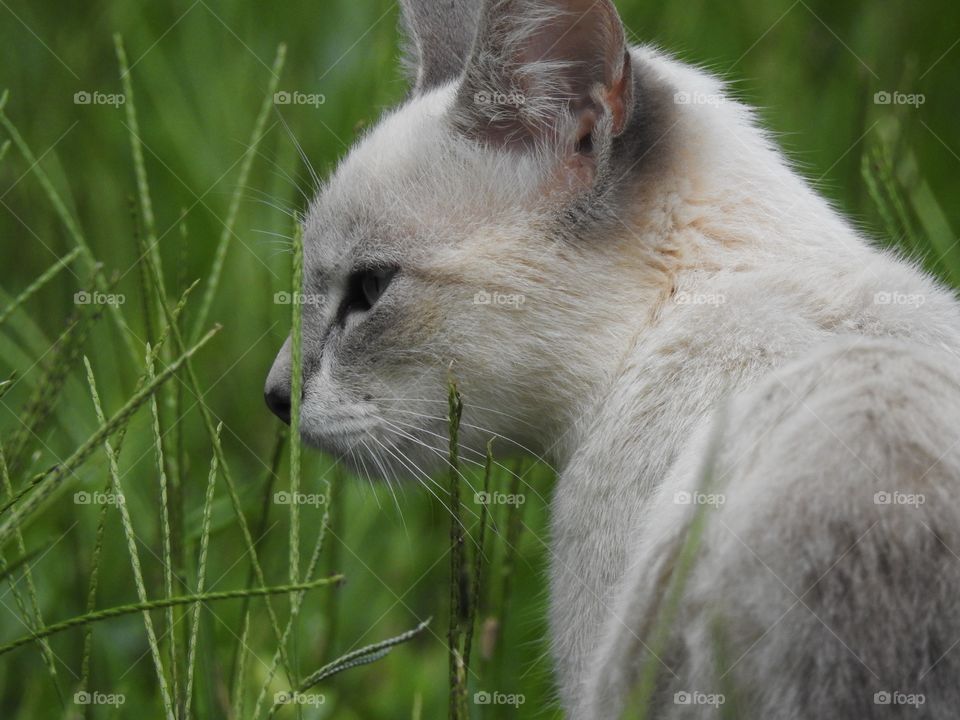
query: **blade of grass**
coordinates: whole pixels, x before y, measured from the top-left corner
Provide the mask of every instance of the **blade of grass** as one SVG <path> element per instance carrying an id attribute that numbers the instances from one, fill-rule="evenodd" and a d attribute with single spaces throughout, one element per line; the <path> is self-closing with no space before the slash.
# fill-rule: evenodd
<path id="1" fill-rule="evenodd" d="M 37 559 L 40 554 L 40 550 L 34 550 L 24 555 L 23 555 L 13 562 L 6 565 L 0 572 L 0 581 L 6 580 L 14 575 L 14 574 L 28 563 Z"/>
<path id="2" fill-rule="evenodd" d="M 874 147 L 863 154 L 861 172 L 869 195 L 880 216 L 886 235 L 891 242 L 897 242 L 902 235 L 902 230 L 890 210 L 890 206 L 883 194 L 879 180 L 879 166 L 880 160 Z"/>
<path id="3" fill-rule="evenodd" d="M 4 324 L 12 314 L 52 280 L 65 268 L 76 259 L 81 252 L 80 248 L 75 248 L 55 263 L 30 284 L 26 289 L 17 296 L 11 304 L 0 313 L 0 327 Z"/>
<path id="4" fill-rule="evenodd" d="M 293 288 L 292 299 L 292 362 L 290 436 L 290 491 L 292 500 L 289 506 L 290 512 L 289 543 L 289 582 L 294 583 L 299 582 L 300 568 L 300 519 L 298 498 L 300 494 L 301 482 L 301 462 L 300 411 L 302 387 L 302 304 L 296 300 L 302 291 L 303 277 L 303 255 L 302 234 L 298 225 L 294 233 L 292 280 Z M 294 633 L 292 678 L 290 683 L 295 687 L 299 681 L 297 642 L 298 633 Z M 297 705 L 298 715 L 302 709 Z"/>
<path id="5" fill-rule="evenodd" d="M 286 56 L 286 45 L 281 43 L 278 47 L 273 65 L 266 95 L 262 103 L 254 125 L 254 129 L 241 163 L 237 186 L 231 198 L 225 223 L 215 252 L 209 280 L 195 321 L 191 338 L 196 338 L 202 331 L 218 289 L 228 248 L 234 233 L 234 229 L 239 211 L 243 189 L 247 184 L 253 160 L 262 139 L 266 121 L 273 106 L 274 98 Z"/>
<path id="6" fill-rule="evenodd" d="M 328 482 L 324 505 L 325 509 L 317 539 L 307 567 L 306 579 L 312 578 L 317 568 L 329 525 L 330 486 Z M 281 656 L 279 647 L 275 652 L 255 704 L 253 718 L 258 717 L 269 686 L 273 679 Z M 283 633 L 282 641 L 284 646 L 298 618 L 304 596 L 302 593 L 291 598 L 290 615 Z"/>
<path id="7" fill-rule="evenodd" d="M 481 507 L 479 534 L 476 548 L 471 586 L 471 599 L 468 611 L 466 634 L 464 644 L 464 675 L 468 676 L 472 651 L 472 642 L 479 611 L 483 573 L 486 542 L 486 532 L 488 521 L 488 502 L 484 502 Z M 484 497 L 489 498 L 493 462 L 492 439 L 488 442 L 484 468 L 484 483 L 483 487 Z"/>
<path id="8" fill-rule="evenodd" d="M 171 485 L 171 499 L 173 511 L 171 520 L 173 539 L 174 572 L 177 577 L 187 577 L 186 507 L 186 494 L 184 490 L 183 474 L 187 466 L 186 448 L 184 440 L 185 423 L 174 421 L 172 432 L 173 451 L 168 454 L 169 470 Z M 176 287 L 178 292 L 183 292 L 183 288 L 194 287 L 188 283 L 187 227 L 185 220 L 186 210 L 181 210 L 179 234 Z M 182 417 L 184 385 L 181 381 L 170 385 L 166 394 L 166 405 L 169 417 L 175 419 Z M 180 623 L 184 647 L 189 641 L 187 623 Z M 175 313 L 179 330 L 183 332 L 185 317 Z"/>
<path id="9" fill-rule="evenodd" d="M 31 515 L 52 492 L 58 488 L 65 478 L 86 461 L 89 457 L 104 441 L 128 423 L 133 415 L 149 398 L 155 391 L 185 364 L 220 331 L 219 327 L 213 329 L 194 346 L 182 354 L 159 374 L 155 380 L 133 395 L 121 409 L 82 444 L 66 461 L 35 477 L 28 486 L 0 509 L 0 514 L 10 513 L 0 525 L 0 549 L 5 545 L 14 529 L 22 527 Z"/>
<path id="10" fill-rule="evenodd" d="M 15 372 L 9 379 L 4 381 L 0 382 L 0 400 L 2 400 L 6 395 L 9 392 L 14 388 L 18 377 Z"/>
<path id="11" fill-rule="evenodd" d="M 244 600 L 241 615 L 243 619 L 240 639 L 235 649 L 232 665 L 230 694 L 233 699 L 234 718 L 243 718 L 245 664 L 248 645 L 247 641 L 250 627 L 250 600 Z M 285 426 L 281 426 L 276 438 L 270 464 L 263 482 L 264 492 L 261 503 L 261 510 L 255 537 L 262 538 L 266 532 L 273 495 L 273 490 L 282 456 L 283 445 L 286 437 Z M 252 586 L 255 580 L 255 574 L 251 565 L 248 574 L 247 587 Z"/>
<path id="12" fill-rule="evenodd" d="M 210 467 L 204 504 L 197 578 L 197 593 L 202 594 L 204 590 L 210 531 L 211 512 L 214 498 L 216 479 L 218 472 L 217 458 L 215 453 L 211 459 Z M 184 704 L 185 709 L 184 718 L 190 718 L 198 632 L 200 623 L 200 602 L 193 606 L 191 621 L 187 666 L 187 675 Z M 218 438 L 222 430 L 222 422 L 217 428 Z"/>
<path id="13" fill-rule="evenodd" d="M 55 342 L 49 354 L 50 358 L 21 415 L 19 427 L 5 447 L 9 464 L 14 471 L 18 471 L 31 442 L 38 437 L 39 431 L 56 407 L 71 370 L 78 362 L 84 345 L 92 327 L 102 315 L 102 306 L 84 306 L 80 305 L 70 320 L 66 329 Z"/>
<path id="14" fill-rule="evenodd" d="M 506 506 L 506 539 L 504 543 L 504 556 L 500 566 L 499 591 L 495 604 L 496 614 L 488 619 L 485 633 L 493 644 L 492 665 L 496 686 L 502 687 L 506 686 L 505 670 L 506 664 L 504 657 L 506 644 L 501 640 L 506 637 L 511 607 L 520 538 L 524 528 L 523 515 L 525 504 L 513 503 Z M 517 460 L 510 471 L 509 495 L 516 497 L 520 494 L 522 479 L 526 472 L 522 460 Z M 508 710 L 507 706 L 498 706 L 497 711 L 498 718 L 505 716 Z"/>
<path id="15" fill-rule="evenodd" d="M 144 225 L 147 248 L 153 262 L 162 275 L 162 262 L 156 232 L 156 226 L 143 153 L 131 76 L 121 33 L 114 33 L 114 43 L 125 100 L 124 104 L 135 171 L 140 207 Z"/>
<path id="16" fill-rule="evenodd" d="M 91 570 L 88 586 L 86 610 L 88 615 L 96 610 L 96 600 L 99 584 L 101 562 L 109 504 L 103 503 L 100 507 L 93 555 L 91 561 Z M 78 684 L 78 692 L 87 692 L 91 669 L 93 624 L 87 624 L 84 632 L 80 680 Z M 117 455 L 121 452 L 129 425 L 124 425 L 117 434 L 116 449 Z M 153 354 L 148 356 L 147 366 L 151 367 L 166 337 L 165 332 L 158 345 L 151 350 Z M 141 375 L 134 391 L 138 393 L 148 381 L 148 375 L 146 372 Z M 106 494 L 110 492 L 112 481 L 109 476 L 102 493 Z M 189 288 L 180 302 L 185 303 L 189 292 Z"/>
<path id="17" fill-rule="evenodd" d="M 344 483 L 346 479 L 341 465 L 337 462 L 332 469 L 333 477 L 331 481 L 330 498 L 326 506 L 329 517 L 329 530 L 333 537 L 343 537 L 344 523 Z M 326 596 L 326 606 L 323 613 L 326 623 L 327 631 L 317 652 L 321 657 L 326 655 L 328 651 L 336 646 L 336 632 L 338 625 L 340 593 L 331 593 Z M 333 573 L 335 568 L 340 567 L 340 543 L 333 543 L 326 555 L 328 571 Z"/>
<path id="18" fill-rule="evenodd" d="M 6 654 L 29 643 L 41 640 L 70 629 L 126 615 L 163 609 L 170 605 L 182 606 L 248 597 L 264 597 L 302 592 L 328 585 L 336 585 L 342 582 L 342 576 L 332 576 L 298 584 L 230 590 L 188 595 L 123 605 L 102 610 L 69 619 L 40 629 L 30 636 L 25 636 L 0 646 L 0 655 Z"/>
<path id="19" fill-rule="evenodd" d="M 96 599 L 99 585 L 100 571 L 107 517 L 108 503 L 102 503 L 99 509 L 93 556 L 91 560 L 91 573 L 88 584 L 88 590 L 86 608 L 88 614 L 94 612 L 96 605 Z M 82 647 L 81 676 L 78 685 L 78 692 L 87 692 L 91 670 L 92 658 L 92 625 L 88 625 L 85 629 Z M 104 494 L 109 493 L 112 482 L 109 478 L 104 489 Z M 122 439 L 118 439 L 118 453 L 122 443 Z"/>
<path id="20" fill-rule="evenodd" d="M 719 688 L 722 692 L 723 701 L 719 706 L 719 712 L 721 720 L 736 720 L 741 717 L 739 695 L 733 676 L 728 670 L 732 669 L 734 662 L 732 654 L 728 630 L 721 617 L 717 615 L 712 618 L 710 625 L 711 644 L 713 651 L 713 663 L 716 671 Z"/>
<path id="21" fill-rule="evenodd" d="M 294 499 L 300 494 L 300 410 L 302 386 L 302 307 L 301 303 L 294 301 L 292 305 L 292 361 L 290 435 L 290 492 Z M 299 503 L 293 500 L 290 504 L 290 548 L 289 569 L 291 582 L 297 582 L 299 573 Z M 303 270 L 303 261 L 302 234 L 298 227 L 295 232 L 293 254 L 293 297 L 302 292 Z"/>
<path id="22" fill-rule="evenodd" d="M 469 717 L 466 710 L 466 675 L 463 654 L 464 634 L 461 601 L 462 579 L 465 568 L 465 535 L 461 515 L 459 445 L 459 429 L 463 406 L 455 381 L 451 377 L 448 388 L 449 464 L 449 511 L 451 516 L 450 537 L 450 614 L 448 630 L 449 670 L 449 715 L 451 720 L 458 720 Z"/>
<path id="23" fill-rule="evenodd" d="M 272 718 L 280 707 L 297 695 L 306 691 L 323 681 L 337 674 L 358 666 L 369 664 L 383 658 L 396 646 L 408 642 L 424 631 L 432 620 L 428 618 L 413 629 L 395 637 L 351 652 L 324 666 L 306 678 L 298 687 L 295 692 L 282 693 L 270 710 L 267 717 Z"/>
<path id="24" fill-rule="evenodd" d="M 104 439 L 104 448 L 108 459 L 112 485 L 117 501 L 116 505 L 119 511 L 127 543 L 127 547 L 138 596 L 141 604 L 149 603 L 143 578 L 136 537 L 122 487 L 117 455 L 114 451 L 109 439 Z M 142 615 L 160 690 L 163 706 L 168 720 L 175 720 L 173 701 L 167 681 L 156 635 L 149 610 L 143 610 Z M 87 377 L 97 418 L 102 425 L 107 422 L 101 404 L 92 368 L 86 356 L 84 360 L 87 372 Z"/>
<path id="25" fill-rule="evenodd" d="M 160 414 L 156 394 L 150 397 L 151 412 L 160 495 L 160 519 L 162 542 L 162 563 L 164 567 L 164 590 L 167 598 L 173 597 L 173 576 L 168 482 L 164 460 L 163 436 L 160 424 Z M 166 613 L 166 630 L 164 634 L 169 636 L 169 645 L 172 691 L 175 699 L 180 697 L 180 693 L 174 615 L 174 608 L 169 606 Z M 153 380 L 155 376 L 151 347 L 148 343 L 145 364 L 148 380 Z"/>
<path id="26" fill-rule="evenodd" d="M 32 614 L 27 614 L 22 598 L 16 588 L 15 583 L 11 582 L 11 587 L 25 623 L 28 629 L 32 631 L 45 625 L 40 607 L 38 596 L 30 564 L 25 564 L 24 569 L 24 576 L 31 605 Z M 56 662 L 48 642 L 43 639 L 40 650 L 45 664 L 53 682 L 56 693 L 62 706 L 67 707 L 60 685 Z M 0 476 L 6 496 L 11 499 L 14 493 L 5 454 L 0 446 Z M 19 555 L 18 562 L 26 558 L 28 554 L 22 534 L 19 530 L 14 534 Z M 5 575 L 9 572 L 9 567 L 5 559 L 0 555 Z"/>
<path id="27" fill-rule="evenodd" d="M 210 411 L 205 401 L 203 392 L 191 362 L 188 357 L 184 363 L 190 389 L 195 399 L 209 438 L 213 444 L 233 508 L 253 567 L 260 585 L 267 586 L 265 577 L 243 509 L 239 494 L 216 431 Z M 186 345 L 178 326 L 167 303 L 163 302 L 161 305 L 174 338 L 178 351 L 182 352 Z M 282 643 L 282 635 L 277 617 L 269 596 L 265 596 L 265 604 L 272 629 L 278 643 Z M 281 647 L 281 654 L 285 671 L 290 676 L 291 668 L 285 648 Z M 144 259 L 149 265 L 156 284 L 161 284 L 157 271 L 148 258 Z"/>
<path id="28" fill-rule="evenodd" d="M 151 288 L 152 286 L 148 270 L 144 262 L 136 262 L 140 277 L 139 289 L 140 293 L 145 330 L 146 344 L 156 344 L 155 328 L 158 324 L 158 311 Z M 148 248 L 141 229 L 141 224 L 135 200 L 131 196 L 128 201 L 135 245 L 140 258 L 148 253 Z M 159 323 L 163 324 L 162 317 Z"/>
<path id="29" fill-rule="evenodd" d="M 638 682 L 631 696 L 627 711 L 619 716 L 624 719 L 645 720 L 650 717 L 651 703 L 657 688 L 657 682 L 661 663 L 659 659 L 665 654 L 680 608 L 686 586 L 698 557 L 708 519 L 709 504 L 699 504 L 696 508 L 687 528 L 686 533 L 674 559 L 662 604 L 656 613 L 656 620 L 649 640 L 646 644 L 650 656 L 643 665 Z M 701 492 L 709 492 L 713 483 L 723 424 L 717 420 L 705 455 L 698 485 Z"/>
<path id="30" fill-rule="evenodd" d="M 6 130 L 29 166 L 31 171 L 37 178 L 41 186 L 67 230 L 76 247 L 80 248 L 94 277 L 95 290 L 107 293 L 108 283 L 84 235 L 27 143 L 5 113 L 0 104 L 0 123 Z M 141 358 L 132 334 L 128 332 L 125 321 L 118 305 L 108 304 L 109 313 L 126 345 L 134 363 L 139 363 Z"/>

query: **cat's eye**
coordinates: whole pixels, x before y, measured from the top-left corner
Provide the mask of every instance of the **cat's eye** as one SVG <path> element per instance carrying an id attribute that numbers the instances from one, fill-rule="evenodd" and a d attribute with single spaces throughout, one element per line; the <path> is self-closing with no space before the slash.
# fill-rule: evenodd
<path id="1" fill-rule="evenodd" d="M 369 311 L 383 295 L 396 273 L 396 268 L 388 267 L 372 268 L 359 270 L 352 273 L 348 281 L 347 292 L 341 307 L 341 320 L 351 313 Z"/>
<path id="2" fill-rule="evenodd" d="M 371 307 L 377 302 L 384 292 L 392 279 L 394 272 L 393 270 L 380 269 L 362 272 L 360 279 L 360 288 L 367 306 Z"/>

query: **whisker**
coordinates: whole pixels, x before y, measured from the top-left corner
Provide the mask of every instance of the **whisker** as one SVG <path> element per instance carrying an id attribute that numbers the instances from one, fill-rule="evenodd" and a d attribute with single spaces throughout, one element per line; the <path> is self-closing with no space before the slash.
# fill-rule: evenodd
<path id="1" fill-rule="evenodd" d="M 366 444 L 365 440 L 361 438 L 360 441 L 364 448 L 375 464 L 379 467 L 384 480 L 392 496 L 400 518 L 405 534 L 409 534 L 398 499 L 395 492 L 393 482 L 397 481 L 395 475 L 392 480 L 378 454 Z"/>
<path id="2" fill-rule="evenodd" d="M 320 178 L 298 140 L 293 133 L 290 127 L 278 110 L 277 114 L 288 136 L 294 145 L 301 159 L 304 163 L 309 173 L 314 184 L 314 193 L 319 192 L 322 185 Z"/>
<path id="3" fill-rule="evenodd" d="M 547 506 L 548 500 L 542 496 L 536 487 L 526 480 L 520 475 L 504 464 L 494 460 L 494 465 L 505 471 L 512 477 L 518 480 L 524 487 L 535 495 L 542 502 Z M 466 458 L 461 458 L 463 461 L 471 463 L 481 467 L 485 467 L 486 454 L 470 448 L 464 447 L 460 449 L 471 452 L 484 458 L 484 462 L 480 462 Z M 437 437 L 443 437 L 437 434 L 423 428 L 419 428 L 411 424 L 396 420 L 400 425 L 424 432 Z M 437 452 L 434 448 L 416 438 L 404 433 L 409 439 Z M 392 423 L 383 418 L 380 419 L 388 425 L 392 425 Z"/>
<path id="4" fill-rule="evenodd" d="M 375 437 L 371 435 L 371 438 L 402 464 L 409 469 L 411 468 L 407 464 L 407 460 L 411 463 L 417 472 L 426 476 L 426 473 L 398 448 L 394 444 L 394 447 L 403 459 L 395 454 Z M 448 503 L 444 501 L 427 485 L 421 482 L 436 499 L 440 502 L 451 517 L 455 517 L 448 507 Z M 462 521 L 458 521 L 464 532 L 468 532 L 468 530 Z M 476 517 L 478 517 L 476 513 L 464 507 Z"/>
<path id="5" fill-rule="evenodd" d="M 350 448 L 351 455 L 355 460 L 355 464 L 362 467 L 364 475 L 369 485 L 371 491 L 377 504 L 378 509 L 382 510 L 382 506 L 377 492 L 372 479 L 364 461 L 361 453 L 354 453 L 354 446 Z"/>
<path id="6" fill-rule="evenodd" d="M 505 412 L 471 403 L 468 403 L 466 407 L 503 416 L 521 423 L 530 427 L 538 427 L 517 416 Z M 381 398 L 382 401 L 389 402 L 421 402 L 447 405 L 449 401 L 436 399 L 422 398 Z"/>
<path id="7" fill-rule="evenodd" d="M 461 427 L 476 430 L 480 432 L 489 434 L 497 439 L 502 440 L 515 446 L 534 457 L 545 465 L 556 474 L 557 470 L 545 458 L 526 446 L 510 438 L 488 428 L 462 421 L 461 422 Z M 408 410 L 404 410 L 397 408 L 393 408 L 393 411 L 429 420 L 447 422 L 447 418 L 423 414 Z"/>

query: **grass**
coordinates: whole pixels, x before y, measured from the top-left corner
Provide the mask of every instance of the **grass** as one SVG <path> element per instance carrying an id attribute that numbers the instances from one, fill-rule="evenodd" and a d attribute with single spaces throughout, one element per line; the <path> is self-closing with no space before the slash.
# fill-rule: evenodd
<path id="1" fill-rule="evenodd" d="M 475 463 L 460 457 L 455 436 L 445 497 L 403 489 L 396 505 L 389 488 L 372 486 L 299 446 L 263 409 L 259 391 L 272 358 L 300 311 L 270 302 L 275 292 L 298 286 L 300 251 L 293 220 L 311 192 L 313 167 L 322 177 L 360 131 L 406 92 L 396 68 L 396 8 L 387 0 L 362 4 L 332 0 L 322 10 L 296 3 L 272 7 L 239 2 L 1 8 L 0 38 L 11 53 L 0 75 L 0 179 L 0 231 L 7 261 L 0 266 L 0 575 L 0 706 L 13 718 L 109 717 L 138 711 L 152 717 L 437 718 L 451 712 L 462 718 L 557 717 L 545 636 L 546 527 L 550 469 L 526 459 Z M 959 207 L 943 203 L 960 190 L 955 79 L 960 68 L 960 48 L 953 48 L 960 7 L 938 0 L 923 4 L 776 0 L 763 6 L 619 2 L 632 34 L 729 75 L 817 186 L 856 219 L 954 285 L 960 284 Z M 893 89 L 927 95 L 922 108 L 875 106 L 873 93 Z M 526 495 L 525 505 L 474 507 L 472 495 L 479 489 Z M 523 693 L 523 709 L 473 704 L 473 692 Z M 320 107 L 274 106 L 275 91 L 323 93 Z M 121 107 L 73 104 L 76 91 L 124 94 Z M 74 702 L 75 692 L 125 695 L 124 708 Z M 74 503 L 75 492 L 107 495 L 121 491 L 125 505 Z M 281 507 L 276 492 L 322 496 L 317 505 Z M 124 296 L 123 304 L 77 305 L 78 292 Z M 323 704 L 277 702 L 289 692 L 324 698 Z"/>

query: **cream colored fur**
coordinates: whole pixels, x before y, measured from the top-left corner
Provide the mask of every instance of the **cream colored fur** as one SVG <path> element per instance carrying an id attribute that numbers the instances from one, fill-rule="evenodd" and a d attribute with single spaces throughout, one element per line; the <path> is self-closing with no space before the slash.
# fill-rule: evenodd
<path id="1" fill-rule="evenodd" d="M 303 432 L 308 441 L 339 454 L 363 472 L 426 478 L 443 464 L 447 371 L 459 379 L 466 401 L 463 443 L 468 457 L 478 457 L 492 432 L 545 458 L 560 470 L 552 508 L 550 615 L 558 693 L 571 719 L 617 718 L 647 662 L 657 663 L 660 677 L 652 718 L 714 717 L 714 706 L 682 703 L 682 693 L 724 693 L 742 718 L 954 717 L 958 701 L 960 567 L 960 313 L 954 295 L 904 259 L 877 249 L 808 185 L 721 81 L 648 48 L 630 48 L 637 108 L 627 131 L 649 134 L 625 174 L 609 118 L 600 113 L 595 140 L 596 186 L 561 181 L 573 147 L 570 116 L 555 117 L 555 137 L 516 148 L 463 133 L 464 93 L 471 66 L 418 74 L 442 79 L 414 95 L 358 143 L 320 193 L 305 222 L 308 275 L 305 289 L 320 299 L 307 310 Z M 650 635 L 696 506 L 676 502 L 699 489 L 711 438 L 719 447 L 708 471 L 725 502 L 708 513 L 707 529 L 675 624 L 659 659 L 649 657 Z M 350 271 L 365 263 L 397 266 L 396 278 L 369 313 L 335 321 Z M 544 19 L 564 2 L 487 3 L 486 10 Z M 875 703 L 875 692 L 923 693 L 922 709 Z M 876 504 L 877 492 L 924 495 L 923 505 Z M 480 292 L 521 297 L 514 305 L 475 304 Z M 274 388 L 290 381 L 286 351 L 270 375 Z M 726 646 L 725 668 L 715 654 L 719 631 Z M 549 124 L 551 104 L 542 98 L 536 113 Z"/>

